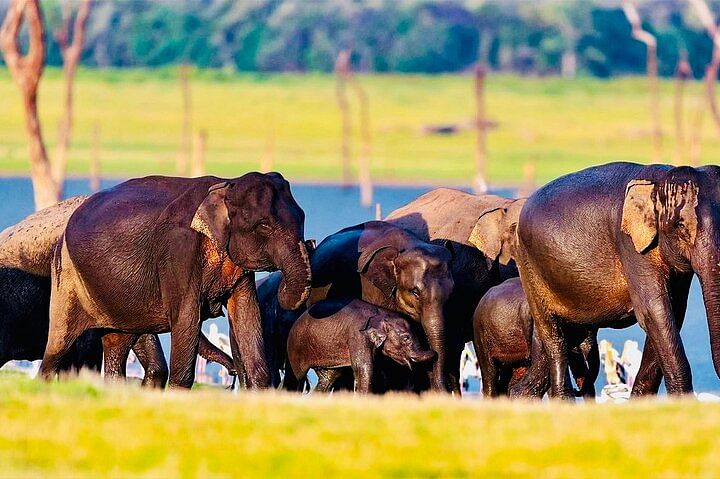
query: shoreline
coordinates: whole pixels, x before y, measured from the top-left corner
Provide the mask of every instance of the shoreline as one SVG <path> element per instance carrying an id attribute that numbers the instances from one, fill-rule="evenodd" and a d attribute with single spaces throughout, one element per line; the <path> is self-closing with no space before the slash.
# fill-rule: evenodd
<path id="1" fill-rule="evenodd" d="M 405 188 L 432 188 L 445 187 L 463 189 L 471 189 L 471 183 L 457 180 L 440 181 L 426 180 L 378 180 L 373 182 L 373 187 L 394 188 L 392 187 Z M 340 187 L 345 186 L 341 179 L 303 178 L 286 178 L 292 183 L 307 186 L 336 186 Z M 506 189 L 517 189 L 521 187 L 521 182 L 489 182 L 489 190 Z M 30 175 L 9 171 L 0 171 L 0 179 L 30 179 Z M 136 177 L 129 175 L 103 175 L 100 177 L 101 181 L 105 180 L 114 181 L 122 181 Z M 65 180 L 89 180 L 89 176 L 81 174 L 67 174 Z M 351 188 L 359 187 L 358 183 L 353 183 L 347 186 Z M 161 176 L 173 176 L 167 175 L 157 174 Z"/>

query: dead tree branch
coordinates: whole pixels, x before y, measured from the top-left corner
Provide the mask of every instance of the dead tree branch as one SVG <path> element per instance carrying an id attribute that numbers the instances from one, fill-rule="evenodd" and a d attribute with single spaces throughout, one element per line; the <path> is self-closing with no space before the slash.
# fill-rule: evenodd
<path id="1" fill-rule="evenodd" d="M 660 120 L 659 88 L 658 73 L 657 44 L 655 36 L 642 28 L 640 16 L 634 4 L 628 0 L 623 0 L 622 5 L 623 11 L 632 28 L 632 34 L 633 38 L 646 45 L 647 56 L 646 69 L 649 83 L 650 97 L 650 110 L 652 121 L 653 153 L 652 161 L 657 163 L 661 161 L 662 134 Z"/>
<path id="2" fill-rule="evenodd" d="M 23 101 L 31 174 L 33 184 L 35 205 L 36 209 L 41 209 L 57 202 L 60 197 L 58 188 L 53 178 L 50 164 L 43 140 L 37 107 L 37 95 L 39 82 L 44 69 L 46 40 L 42 14 L 38 0 L 13 0 L 9 7 L 0 31 L 0 47 L 7 65 L 15 82 L 19 86 Z M 20 52 L 19 37 L 23 19 L 28 23 L 29 47 L 25 56 Z"/>
<path id="3" fill-rule="evenodd" d="M 715 19 L 708 6 L 705 0 L 688 0 L 700 20 L 708 35 L 713 41 L 713 47 L 712 58 L 705 71 L 704 82 L 709 105 L 716 127 L 720 134 L 720 108 L 718 105 L 715 93 L 715 85 L 718 75 L 718 70 L 720 67 L 720 31 L 717 26 Z"/>
<path id="4" fill-rule="evenodd" d="M 58 186 L 59 195 L 62 196 L 73 124 L 73 95 L 75 75 L 82 52 L 85 40 L 85 32 L 92 5 L 92 0 L 81 0 L 72 29 L 72 39 L 70 43 L 70 27 L 72 23 L 72 14 L 69 0 L 64 0 L 63 5 L 64 27 L 55 35 L 60 45 L 63 59 L 64 87 L 64 107 L 58 130 L 58 137 L 52 169 L 53 178 Z"/>

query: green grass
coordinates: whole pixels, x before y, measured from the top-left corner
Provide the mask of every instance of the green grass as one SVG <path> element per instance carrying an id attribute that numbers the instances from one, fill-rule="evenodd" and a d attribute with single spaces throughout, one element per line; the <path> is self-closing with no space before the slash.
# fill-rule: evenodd
<path id="1" fill-rule="evenodd" d="M 488 115 L 500 125 L 489 134 L 490 181 L 496 183 L 517 182 L 521 177 L 524 162 L 536 160 L 538 179 L 544 181 L 585 166 L 615 160 L 648 161 L 651 155 L 646 81 L 642 78 L 624 78 L 606 81 L 596 79 L 526 78 L 492 74 L 488 81 Z M 208 171 L 229 177 L 259 167 L 260 159 L 270 144 L 275 168 L 295 180 L 339 180 L 341 172 L 339 158 L 340 126 L 332 76 L 236 74 L 222 71 L 197 71 L 192 78 L 193 128 L 208 130 Z M 77 81 L 76 126 L 69 168 L 70 174 L 87 174 L 94 124 L 100 125 L 104 174 L 126 176 L 156 173 L 173 174 L 180 141 L 182 104 L 176 69 L 107 71 L 80 70 Z M 468 183 L 473 173 L 474 135 L 469 131 L 443 137 L 422 135 L 421 129 L 424 124 L 467 121 L 474 116 L 471 75 L 423 76 L 360 76 L 371 102 L 373 176 L 387 182 Z M 5 70 L 0 70 L 0 173 L 26 174 L 28 170 L 20 94 Z M 58 70 L 47 70 L 41 86 L 40 105 L 43 126 L 52 156 L 61 102 L 61 76 Z M 664 135 L 663 162 L 675 161 L 672 82 L 662 82 L 662 108 Z M 720 138 L 706 113 L 702 128 L 701 162 L 715 162 L 720 153 Z M 695 83 L 687 86 L 685 119 L 688 132 L 701 102 L 701 84 Z"/>
<path id="2" fill-rule="evenodd" d="M 577 405 L 459 400 L 443 397 L 304 397 L 272 393 L 244 393 L 234 396 L 224 391 L 150 392 L 133 387 L 109 387 L 87 380 L 51 384 L 5 375 L 0 377 L 0 477 L 388 477 L 566 477 L 571 478 L 626 477 L 717 477 L 720 421 L 720 404 L 679 401 L 636 402 L 623 405 Z"/>

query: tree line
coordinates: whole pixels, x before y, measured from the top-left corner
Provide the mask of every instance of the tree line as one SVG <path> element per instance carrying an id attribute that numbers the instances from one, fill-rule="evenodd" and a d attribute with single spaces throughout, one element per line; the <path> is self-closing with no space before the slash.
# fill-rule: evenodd
<path id="1" fill-rule="evenodd" d="M 644 72 L 646 48 L 634 38 L 619 0 L 451 0 L 433 1 L 405 0 L 95 0 L 80 63 L 92 67 L 152 67 L 182 63 L 205 67 L 264 72 L 287 71 L 331 71 L 339 51 L 351 49 L 353 68 L 360 71 L 436 73 L 464 71 L 480 59 L 494 70 L 534 74 L 588 74 L 601 77 Z M 671 76 L 684 51 L 695 75 L 699 77 L 710 60 L 713 44 L 686 0 L 636 0 L 644 29 L 656 36 L 659 75 Z M 62 1 L 46 0 L 41 3 L 49 31 L 57 31 L 62 23 Z M 48 35 L 47 65 L 62 65 L 62 49 L 55 35 Z M 713 13 L 720 13 L 720 0 L 708 2 Z M 10 1 L 0 0 L 3 17 Z"/>

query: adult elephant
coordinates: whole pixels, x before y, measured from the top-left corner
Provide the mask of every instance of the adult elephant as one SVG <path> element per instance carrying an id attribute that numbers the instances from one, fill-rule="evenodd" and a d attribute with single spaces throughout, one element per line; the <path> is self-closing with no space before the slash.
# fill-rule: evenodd
<path id="1" fill-rule="evenodd" d="M 249 387 L 266 387 L 269 381 L 253 275 L 254 271 L 280 269 L 284 274 L 279 290 L 279 302 L 288 309 L 295 309 L 306 300 L 310 289 L 310 265 L 303 241 L 304 213 L 292 196 L 288 182 L 279 174 L 249 173 L 236 179 L 222 179 L 210 176 L 190 179 L 153 176 L 129 181 L 89 197 L 71 216 L 54 257 L 49 339 L 39 374 L 46 378 L 52 377 L 72 343 L 87 329 L 98 328 L 135 334 L 171 332 L 170 386 L 190 387 L 193 383 L 201 320 L 222 315 L 222 307 L 227 305 L 235 353 L 237 371 L 243 371 Z"/>
<path id="2" fill-rule="evenodd" d="M 0 232 L 0 366 L 11 360 L 37 360 L 42 358 L 48 340 L 51 262 L 53 251 L 71 215 L 88 197 L 81 196 L 69 199 L 35 213 L 20 222 Z M 104 358 L 104 369 L 106 377 L 124 377 L 126 356 L 132 348 L 144 369 L 143 385 L 164 386 L 168 375 L 166 362 L 156 335 L 131 335 L 93 330 L 88 330 L 76 340 L 60 369 L 67 370 L 91 369 L 99 372 Z M 213 346 L 205 337 L 200 353 L 232 370 L 232 359 Z M 120 350 L 115 345 L 122 345 Z"/>
<path id="3" fill-rule="evenodd" d="M 444 315 L 447 320 L 446 328 L 447 372 L 455 389 L 459 391 L 459 367 L 461 354 L 465 343 L 473 340 L 473 313 L 480 299 L 489 289 L 518 274 L 513 258 L 515 229 L 525 199 L 509 199 L 493 195 L 474 195 L 448 188 L 439 188 L 425 194 L 389 214 L 386 221 L 413 233 L 422 240 L 438 245 L 445 245 L 453 251 L 454 257 L 450 265 L 452 277 L 455 285 L 446 303 Z"/>
<path id="4" fill-rule="evenodd" d="M 720 168 L 713 166 L 697 168 L 657 165 L 647 166 L 629 163 L 611 163 L 564 176 L 546 185 L 529 198 L 521 214 L 518 229 L 518 264 L 539 339 L 550 363 L 552 395 L 567 398 L 572 394 L 566 378 L 567 354 L 561 324 L 598 327 L 638 322 L 648 335 L 640 370 L 632 393 L 641 394 L 656 389 L 663 374 L 669 394 L 679 394 L 692 392 L 691 372 L 680 336 L 693 272 L 699 276 L 708 317 L 713 363 L 720 376 L 720 275 L 717 264 L 720 259 L 720 211 L 717 207 L 720 197 Z M 521 383 L 514 394 L 525 394 L 544 366 L 535 361 L 526 382 Z"/>

